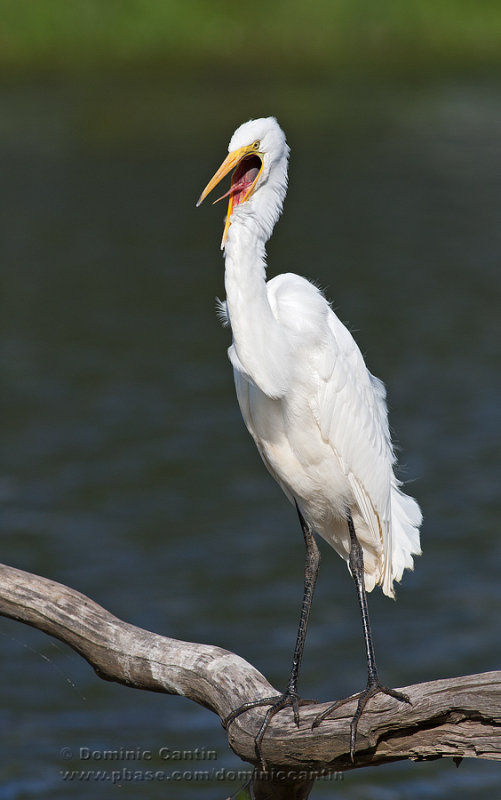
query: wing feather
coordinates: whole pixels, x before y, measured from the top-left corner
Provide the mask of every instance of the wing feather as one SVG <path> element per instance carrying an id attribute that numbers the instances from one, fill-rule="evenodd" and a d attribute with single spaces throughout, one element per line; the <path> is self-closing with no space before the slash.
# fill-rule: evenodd
<path id="1" fill-rule="evenodd" d="M 300 436 L 309 429 L 304 412 L 309 408 L 312 431 L 317 426 L 320 436 L 334 454 L 333 471 L 345 477 L 346 492 L 351 490 L 354 505 L 352 509 L 358 537 L 364 549 L 366 570 L 365 581 L 368 591 L 379 583 L 387 595 L 393 596 L 393 580 L 400 580 L 404 568 L 413 568 L 412 554 L 419 554 L 419 529 L 421 514 L 417 502 L 402 493 L 393 472 L 395 460 L 388 427 L 385 389 L 383 384 L 368 371 L 361 353 L 351 334 L 338 318 L 320 291 L 312 284 L 297 275 L 285 274 L 272 279 L 267 285 L 269 301 L 273 314 L 285 331 L 293 353 L 289 391 L 279 399 L 267 397 L 246 375 L 233 346 L 228 351 L 233 365 L 237 395 L 243 418 L 267 467 L 291 501 L 297 496 L 297 480 L 302 477 L 289 471 L 308 469 L 316 460 L 315 450 L 309 450 Z M 346 541 L 338 540 L 340 530 L 334 525 L 331 529 L 318 530 L 347 559 Z M 276 451 L 268 451 L 271 440 L 280 444 L 288 443 L 290 458 L 287 464 L 277 459 Z M 341 514 L 343 497 L 340 493 L 337 513 Z"/>
<path id="2" fill-rule="evenodd" d="M 317 352 L 312 367 L 320 378 L 317 396 L 310 398 L 310 406 L 324 439 L 331 446 L 348 480 L 360 512 L 369 532 L 372 547 L 380 550 L 383 562 L 391 553 L 391 488 L 394 457 L 388 430 L 384 385 L 366 369 L 362 355 L 352 336 L 329 307 L 327 318 L 327 333 L 323 349 Z"/>
<path id="3" fill-rule="evenodd" d="M 361 353 L 351 334 L 338 318 L 319 289 L 299 276 L 288 273 L 279 276 L 268 282 L 268 295 L 274 314 L 288 329 L 299 337 L 298 351 L 305 345 L 311 378 L 309 386 L 317 389 L 308 393 L 308 402 L 323 439 L 330 445 L 344 474 L 348 480 L 368 530 L 372 546 L 381 550 L 381 555 L 391 553 L 391 490 L 394 456 L 388 429 L 384 385 L 368 371 Z"/>

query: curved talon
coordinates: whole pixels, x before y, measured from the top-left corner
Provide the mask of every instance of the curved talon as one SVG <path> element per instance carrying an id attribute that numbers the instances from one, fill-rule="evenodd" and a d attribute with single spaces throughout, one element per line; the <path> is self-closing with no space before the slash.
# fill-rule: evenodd
<path id="1" fill-rule="evenodd" d="M 283 695 L 275 695 L 273 696 L 246 702 L 233 711 L 222 720 L 222 725 L 225 729 L 239 716 L 243 713 L 254 708 L 269 704 L 272 705 Z"/>
<path id="2" fill-rule="evenodd" d="M 346 698 L 336 701 L 327 707 L 328 708 L 316 716 L 312 724 L 312 729 L 317 727 L 334 711 L 346 704 L 359 698 L 362 692 L 360 692 Z"/>
<path id="3" fill-rule="evenodd" d="M 266 705 L 270 705 L 270 707 L 266 712 L 265 716 L 254 741 L 256 757 L 262 770 L 266 772 L 266 763 L 262 755 L 261 746 L 265 733 L 271 721 L 275 715 L 286 707 L 291 705 L 296 726 L 299 727 L 300 722 L 299 713 L 299 707 L 305 705 L 318 702 L 301 699 L 296 693 L 286 690 L 283 694 L 244 703 L 228 715 L 221 723 L 225 729 L 239 716 L 243 713 L 254 708 Z"/>
<path id="4" fill-rule="evenodd" d="M 332 704 L 324 711 L 319 714 L 313 722 L 312 728 L 318 727 L 331 713 L 347 703 L 358 699 L 357 707 L 350 724 L 350 760 L 354 762 L 356 738 L 358 723 L 368 701 L 377 694 L 382 693 L 387 695 L 401 702 L 405 702 L 412 705 L 410 698 L 405 694 L 386 687 L 379 683 L 379 681 L 370 682 L 364 690 L 347 698 L 339 700 Z"/>

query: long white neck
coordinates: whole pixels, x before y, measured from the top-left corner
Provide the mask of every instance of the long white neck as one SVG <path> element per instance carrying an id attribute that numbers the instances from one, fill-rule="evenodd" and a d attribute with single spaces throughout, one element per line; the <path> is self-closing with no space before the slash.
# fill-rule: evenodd
<path id="1" fill-rule="evenodd" d="M 225 283 L 228 313 L 233 335 L 234 348 L 241 366 L 234 364 L 266 394 L 271 397 L 279 397 L 285 392 L 287 383 L 287 370 L 290 364 L 290 347 L 274 314 L 269 301 L 266 282 L 265 239 L 259 217 L 251 202 L 236 209 L 232 217 L 225 248 Z"/>

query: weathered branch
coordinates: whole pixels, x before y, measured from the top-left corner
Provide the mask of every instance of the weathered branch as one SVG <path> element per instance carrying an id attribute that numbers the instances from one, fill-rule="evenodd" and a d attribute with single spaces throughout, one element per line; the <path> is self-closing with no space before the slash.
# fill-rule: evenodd
<path id="1" fill-rule="evenodd" d="M 298 729 L 288 708 L 275 717 L 267 731 L 263 744 L 263 754 L 271 771 L 284 770 L 293 773 L 308 771 L 319 774 L 405 759 L 429 759 L 445 756 L 457 758 L 472 757 L 501 760 L 501 671 L 441 680 L 404 687 L 413 704 L 408 706 L 380 694 L 371 701 L 359 722 L 355 765 L 349 761 L 349 723 L 354 712 L 354 701 L 342 707 L 330 718 L 312 731 L 312 721 L 324 705 L 301 706 L 301 721 Z M 155 634 L 123 622 L 83 595 L 61 584 L 0 564 L 0 614 L 28 624 L 67 643 L 87 660 L 101 678 L 122 683 L 130 687 L 185 696 L 211 709 L 222 719 L 232 710 L 248 699 L 268 696 L 278 693 L 255 668 L 237 655 L 215 646 L 178 641 Z M 229 743 L 236 754 L 246 761 L 255 762 L 254 737 L 263 715 L 263 708 L 242 714 L 229 728 Z"/>

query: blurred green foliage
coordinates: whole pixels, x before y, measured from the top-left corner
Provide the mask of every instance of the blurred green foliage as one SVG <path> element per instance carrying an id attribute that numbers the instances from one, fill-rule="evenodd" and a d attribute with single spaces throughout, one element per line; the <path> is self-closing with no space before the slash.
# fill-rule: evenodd
<path id="1" fill-rule="evenodd" d="M 180 69 L 203 65 L 225 65 L 230 70 L 278 68 L 306 70 L 337 69 L 386 71 L 396 69 L 435 72 L 441 69 L 474 69 L 491 68 L 501 63 L 501 3 L 497 0 L 333 0 L 255 0 L 249 3 L 237 3 L 232 0 L 0 0 L 0 65 L 1 69 L 77 69 L 159 65 Z"/>

